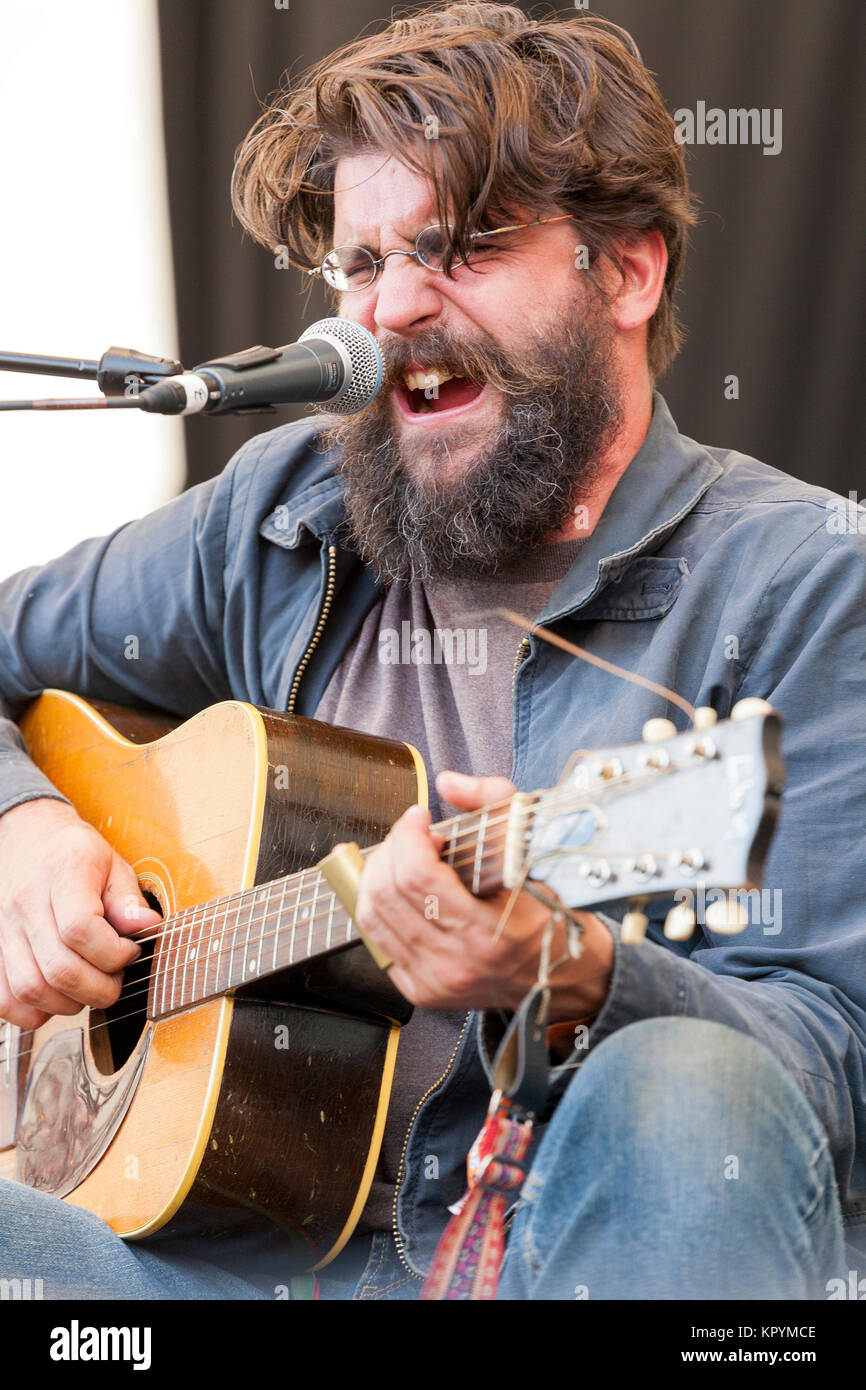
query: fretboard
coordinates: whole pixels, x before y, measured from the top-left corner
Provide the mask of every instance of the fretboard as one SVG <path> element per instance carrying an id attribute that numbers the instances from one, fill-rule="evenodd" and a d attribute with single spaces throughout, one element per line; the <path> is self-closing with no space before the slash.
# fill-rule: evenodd
<path id="1" fill-rule="evenodd" d="M 154 1019 L 171 1014 L 359 940 L 358 930 L 316 866 L 264 884 L 178 913 L 164 920 L 154 957 L 148 1000 L 148 1015 Z M 501 886 L 504 842 L 503 811 L 498 807 L 496 813 L 480 811 L 453 818 L 433 827 L 445 840 L 441 855 L 475 896 L 484 896 Z"/>

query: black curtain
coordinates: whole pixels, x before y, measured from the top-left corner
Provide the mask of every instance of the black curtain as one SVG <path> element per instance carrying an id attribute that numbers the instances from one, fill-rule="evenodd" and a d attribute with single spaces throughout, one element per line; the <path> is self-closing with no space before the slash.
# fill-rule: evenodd
<path id="1" fill-rule="evenodd" d="M 861 0 L 606 0 L 591 9 L 629 29 L 658 80 L 670 109 L 706 107 L 782 109 L 782 150 L 766 156 L 759 145 L 691 145 L 689 172 L 702 205 L 702 223 L 694 235 L 680 302 L 689 337 L 685 349 L 661 385 L 682 431 L 703 442 L 737 447 L 810 482 L 866 494 L 866 470 L 861 443 L 866 295 L 866 4 Z M 230 212 L 229 185 L 234 151 L 286 69 L 297 72 L 369 26 L 380 27 L 388 15 L 382 0 L 291 0 L 281 9 L 271 0 L 159 0 L 165 122 L 182 361 L 188 366 L 220 352 L 289 342 L 327 309 L 318 291 L 300 293 L 301 276 L 275 267 L 272 255 L 245 239 Z M 188 421 L 189 483 L 213 475 L 245 439 L 293 415 L 285 410 L 277 415 Z M 738 397 L 725 384 L 736 376 Z"/>

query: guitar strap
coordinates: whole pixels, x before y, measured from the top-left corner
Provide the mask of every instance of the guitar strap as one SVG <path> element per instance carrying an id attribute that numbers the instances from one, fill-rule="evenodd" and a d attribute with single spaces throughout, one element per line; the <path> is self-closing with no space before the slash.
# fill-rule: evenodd
<path id="1" fill-rule="evenodd" d="M 495 1300 L 505 1243 L 505 1213 L 518 1197 L 527 1173 L 525 1157 L 532 1139 L 533 1124 L 547 1101 L 549 1065 L 547 1030 L 550 1002 L 549 975 L 559 964 L 580 954 L 581 924 L 573 914 L 557 905 L 549 920 L 542 947 L 538 981 L 522 1001 L 507 1029 L 494 1059 L 494 1087 L 487 1118 L 467 1158 L 468 1187 L 462 1198 L 449 1209 L 453 1214 L 439 1242 L 431 1269 L 420 1295 L 420 1300 Z M 568 952 L 551 966 L 549 962 L 550 948 L 556 927 L 566 921 Z"/>

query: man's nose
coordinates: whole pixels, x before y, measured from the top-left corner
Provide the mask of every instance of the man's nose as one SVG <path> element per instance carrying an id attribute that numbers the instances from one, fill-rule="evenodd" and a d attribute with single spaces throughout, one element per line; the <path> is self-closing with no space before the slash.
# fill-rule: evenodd
<path id="1" fill-rule="evenodd" d="M 401 334 L 414 330 L 434 326 L 442 311 L 441 293 L 435 282 L 442 276 L 409 257 L 394 255 L 388 257 L 373 288 L 375 297 L 372 309 L 372 316 L 375 327 L 382 332 Z"/>

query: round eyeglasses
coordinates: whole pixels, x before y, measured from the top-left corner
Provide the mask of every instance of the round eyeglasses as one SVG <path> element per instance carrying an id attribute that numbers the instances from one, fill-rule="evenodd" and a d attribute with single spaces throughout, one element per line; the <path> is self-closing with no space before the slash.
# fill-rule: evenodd
<path id="1" fill-rule="evenodd" d="M 328 252 L 320 265 L 307 271 L 307 275 L 321 275 L 327 284 L 340 293 L 354 292 L 368 288 L 376 279 L 388 257 L 395 254 L 406 256 L 433 271 L 443 272 L 450 244 L 449 228 L 441 224 L 434 224 L 423 229 L 416 237 L 413 250 L 392 249 L 377 258 L 367 247 L 352 245 L 339 246 Z M 497 235 L 570 218 L 571 213 L 520 224 L 516 224 L 471 234 L 470 241 L 474 251 L 476 243 Z M 453 259 L 452 268 L 464 264 L 465 260 Z"/>

